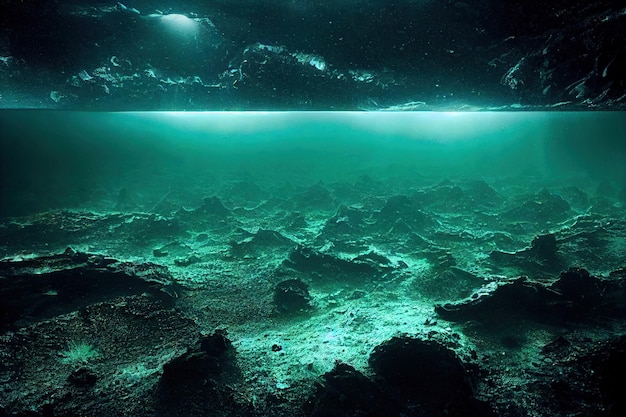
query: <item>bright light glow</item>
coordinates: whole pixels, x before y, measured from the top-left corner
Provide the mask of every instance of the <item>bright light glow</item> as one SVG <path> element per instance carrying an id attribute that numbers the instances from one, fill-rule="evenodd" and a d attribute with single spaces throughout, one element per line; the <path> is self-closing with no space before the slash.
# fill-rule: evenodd
<path id="1" fill-rule="evenodd" d="M 299 111 L 279 112 L 227 112 L 156 112 L 136 113 L 131 117 L 147 119 L 154 125 L 163 125 L 163 129 L 173 129 L 187 133 L 244 135 L 254 133 L 272 132 L 278 138 L 282 133 L 293 136 L 293 132 L 298 132 L 301 137 L 325 135 L 333 136 L 347 132 L 357 135 L 377 135 L 382 138 L 436 143 L 479 142 L 485 138 L 501 137 L 514 139 L 531 131 L 540 136 L 556 115 L 543 112 L 339 112 L 303 112 Z"/>
<path id="2" fill-rule="evenodd" d="M 199 27 L 198 22 L 186 16 L 179 14 L 168 14 L 160 17 L 160 20 L 165 29 L 172 34 L 177 36 L 186 37 L 195 36 L 197 33 Z"/>

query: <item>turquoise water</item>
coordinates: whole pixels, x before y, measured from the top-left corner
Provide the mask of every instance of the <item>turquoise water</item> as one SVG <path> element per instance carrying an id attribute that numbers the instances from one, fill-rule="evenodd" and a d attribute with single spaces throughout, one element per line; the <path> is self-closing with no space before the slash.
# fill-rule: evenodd
<path id="1" fill-rule="evenodd" d="M 110 208 L 120 190 L 126 189 L 135 195 L 139 208 L 149 208 L 168 192 L 181 203 L 192 204 L 205 195 L 215 194 L 234 181 L 249 181 L 263 188 L 289 183 L 301 185 L 353 181 L 364 175 L 385 182 L 399 192 L 445 179 L 451 180 L 480 178 L 500 186 L 516 186 L 535 182 L 534 187 L 570 181 L 572 185 L 595 188 L 600 181 L 608 181 L 619 190 L 626 183 L 626 116 L 622 113 L 493 112 L 439 113 L 247 112 L 202 113 L 150 112 L 107 113 L 10 111 L 0 114 L 2 157 L 2 215 L 18 215 L 56 208 Z"/>
<path id="2" fill-rule="evenodd" d="M 372 376 L 371 353 L 401 333 L 422 340 L 441 340 L 468 358 L 474 357 L 490 382 L 477 384 L 476 396 L 535 407 L 537 396 L 526 387 L 548 387 L 568 374 L 546 358 L 544 347 L 563 337 L 596 351 L 598 342 L 624 333 L 620 299 L 626 256 L 626 115 L 622 113 L 297 113 L 132 113 L 0 111 L 0 231 L 1 289 L 11 303 L 0 312 L 0 324 L 22 336 L 12 339 L 6 332 L 0 347 L 12 373 L 5 378 L 12 388 L 1 397 L 11 411 L 41 409 L 54 398 L 73 398 L 68 414 L 93 414 L 94 403 L 115 411 L 106 415 L 187 415 L 187 405 L 196 401 L 219 415 L 225 404 L 202 390 L 170 398 L 177 412 L 159 412 L 163 399 L 146 399 L 162 384 L 165 364 L 181 355 L 198 336 L 225 330 L 236 351 L 237 370 L 225 371 L 223 382 L 236 391 L 240 415 L 310 415 L 299 411 L 329 372 L 343 363 Z M 586 320 L 558 324 L 573 302 L 547 286 L 571 268 L 584 268 L 592 276 L 618 283 L 619 291 L 600 295 L 596 282 L 573 281 L 593 297 L 579 296 Z M 497 301 L 485 314 L 495 320 L 448 322 L 434 307 L 484 299 L 499 288 L 521 282 L 520 275 L 528 278 L 519 299 Z M 69 356 L 95 372 L 97 389 L 71 387 Z M 608 312 L 617 299 L 616 316 L 594 316 L 596 303 Z M 272 395 L 287 412 L 270 412 L 277 402 L 258 400 Z M 199 386 L 215 388 L 200 374 Z"/>

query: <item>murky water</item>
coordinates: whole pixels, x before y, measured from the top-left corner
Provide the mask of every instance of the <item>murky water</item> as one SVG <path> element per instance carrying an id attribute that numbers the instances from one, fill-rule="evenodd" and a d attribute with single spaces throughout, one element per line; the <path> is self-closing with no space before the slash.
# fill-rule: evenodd
<path id="1" fill-rule="evenodd" d="M 473 113 L 312 113 L 290 112 L 262 113 L 201 113 L 141 112 L 109 113 L 32 111 L 8 111 L 0 113 L 2 183 L 0 210 L 1 216 L 15 216 L 59 208 L 112 210 L 128 194 L 140 209 L 148 210 L 167 194 L 181 204 L 193 204 L 205 195 L 218 194 L 227 186 L 236 198 L 239 190 L 231 184 L 243 181 L 264 190 L 287 184 L 302 185 L 343 182 L 348 184 L 364 177 L 386 182 L 398 192 L 444 180 L 481 179 L 499 187 L 573 185 L 594 193 L 601 182 L 618 195 L 626 183 L 626 115 L 622 113 L 491 112 Z"/>

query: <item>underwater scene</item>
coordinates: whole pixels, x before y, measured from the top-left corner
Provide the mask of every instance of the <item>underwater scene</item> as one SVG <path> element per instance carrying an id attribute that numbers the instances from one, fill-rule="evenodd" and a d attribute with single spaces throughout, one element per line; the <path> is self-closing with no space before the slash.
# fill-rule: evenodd
<path id="1" fill-rule="evenodd" d="M 15 110 L 0 112 L 0 416 L 274 416 L 279 417 L 626 416 L 626 402 L 619 382 L 626 373 L 626 115 L 621 112 L 102 112 Z"/>

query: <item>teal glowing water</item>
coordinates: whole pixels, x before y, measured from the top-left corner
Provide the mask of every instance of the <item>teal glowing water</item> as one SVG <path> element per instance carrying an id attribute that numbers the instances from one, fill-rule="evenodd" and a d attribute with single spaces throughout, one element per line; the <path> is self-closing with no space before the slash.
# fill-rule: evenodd
<path id="1" fill-rule="evenodd" d="M 150 207 L 167 193 L 177 194 L 180 204 L 192 204 L 203 196 L 215 194 L 232 182 L 247 181 L 263 189 L 281 184 L 350 183 L 364 176 L 391 184 L 397 192 L 437 181 L 476 178 L 501 185 L 515 186 L 517 182 L 536 182 L 535 188 L 564 181 L 580 187 L 596 187 L 603 180 L 619 191 L 626 184 L 626 115 L 622 113 L 490 112 L 443 113 L 273 112 L 140 112 L 106 113 L 34 111 L 8 111 L 0 113 L 2 184 L 1 214 L 13 216 L 59 208 L 113 208 L 121 190 L 129 190 L 145 209 Z"/>

